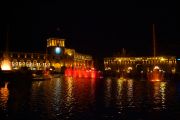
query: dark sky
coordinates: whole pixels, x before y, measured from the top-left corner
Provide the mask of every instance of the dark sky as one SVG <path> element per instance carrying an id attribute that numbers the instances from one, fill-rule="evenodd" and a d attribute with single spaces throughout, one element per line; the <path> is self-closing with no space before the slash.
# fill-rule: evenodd
<path id="1" fill-rule="evenodd" d="M 6 35 L 8 30 L 9 42 L 9 49 L 12 51 L 41 51 L 45 50 L 46 44 L 46 39 L 49 37 L 61 37 L 66 39 L 66 47 L 71 48 L 75 48 L 78 52 L 91 54 L 96 57 L 101 57 L 110 56 L 115 53 L 120 53 L 124 47 L 128 56 L 139 56 L 143 55 L 148 56 L 153 54 L 152 47 L 152 24 L 154 23 L 156 27 L 157 53 L 159 55 L 180 55 L 180 28 L 178 18 L 179 14 L 177 11 L 175 4 L 168 3 L 160 6 L 156 3 L 147 4 L 147 6 L 136 3 L 129 2 L 125 3 L 80 3 L 64 3 L 60 1 L 32 1 L 25 0 L 27 1 L 6 1 L 6 3 L 0 4 L 2 9 L 1 12 L 0 40 L 1 50 L 4 50 Z"/>

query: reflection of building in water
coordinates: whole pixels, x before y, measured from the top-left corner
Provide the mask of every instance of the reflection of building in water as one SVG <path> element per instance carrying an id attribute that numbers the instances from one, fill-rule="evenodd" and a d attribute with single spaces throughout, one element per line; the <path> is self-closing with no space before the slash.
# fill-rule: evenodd
<path id="1" fill-rule="evenodd" d="M 0 107 L 3 107 L 1 108 L 6 109 L 7 105 L 7 103 L 9 96 L 9 91 L 7 85 L 8 87 L 8 83 L 5 83 L 5 86 L 1 88 L 0 89 Z"/>
<path id="2" fill-rule="evenodd" d="M 43 70 L 48 67 L 53 66 L 56 70 L 60 70 L 62 67 L 63 66 L 70 67 L 74 67 L 79 68 L 84 67 L 89 68 L 93 66 L 93 63 L 92 56 L 78 53 L 73 49 L 65 48 L 65 39 L 55 38 L 51 38 L 47 39 L 47 51 L 43 53 L 39 53 L 33 52 L 35 53 L 17 52 L 8 52 L 8 55 L 12 65 L 12 69 L 18 69 L 25 66 L 29 67 L 32 70 Z M 4 54 L 2 51 L 0 54 L 0 64 L 2 64 L 2 62 L 4 59 Z"/>
<path id="3" fill-rule="evenodd" d="M 166 103 L 165 105 L 166 101 L 166 92 L 165 94 L 166 90 L 166 82 L 161 82 L 160 86 L 161 96 L 161 100 L 162 108 L 165 109 L 166 107 Z"/>
<path id="4" fill-rule="evenodd" d="M 124 98 L 127 98 L 126 100 L 128 103 L 128 107 L 134 107 L 133 102 L 134 104 L 133 91 L 133 80 L 131 79 L 127 79 L 129 80 L 122 78 L 121 78 L 117 80 L 117 93 L 116 97 L 117 101 L 117 105 L 121 106 L 120 107 L 125 103 L 122 103 Z M 126 88 L 126 90 L 122 90 L 124 89 Z M 127 94 L 127 97 L 126 96 Z"/>
<path id="5" fill-rule="evenodd" d="M 133 102 L 134 104 L 133 93 L 133 81 L 134 80 L 131 79 L 127 80 L 127 98 L 129 105 L 127 106 L 131 107 L 134 107 Z"/>
<path id="6" fill-rule="evenodd" d="M 153 96 L 154 100 L 154 103 L 157 104 L 161 103 L 160 89 L 160 82 L 156 82 L 155 84 L 154 82 L 154 92 Z"/>
<path id="7" fill-rule="evenodd" d="M 110 78 L 108 78 L 105 83 L 105 88 L 104 93 L 105 97 L 104 101 L 105 99 L 105 104 L 107 108 L 110 104 L 111 98 L 112 97 L 111 94 L 112 85 L 111 87 L 112 83 L 112 79 Z"/>
<path id="8" fill-rule="evenodd" d="M 116 87 L 117 91 L 116 99 L 116 103 L 118 107 L 118 109 L 119 107 L 121 111 L 123 108 L 123 101 L 124 97 L 123 90 L 125 88 L 124 85 L 125 84 L 127 80 L 124 78 L 121 78 L 117 79 L 116 83 L 117 81 L 116 85 L 117 83 L 117 89 Z"/>
<path id="9" fill-rule="evenodd" d="M 153 84 L 154 86 L 153 100 L 155 107 L 154 105 L 154 109 L 165 109 L 166 105 L 165 106 L 166 102 L 166 92 L 165 94 L 166 88 L 166 82 L 156 82 Z"/>
<path id="10" fill-rule="evenodd" d="M 132 71 L 147 72 L 148 72 L 153 69 L 153 68 L 155 64 L 157 65 L 163 70 L 167 72 L 174 72 L 176 68 L 176 57 L 172 56 L 160 57 L 161 56 L 157 57 L 112 57 L 104 58 L 104 65 L 105 71 L 110 72 L 120 73 L 120 72 L 124 71 L 128 73 Z"/>
<path id="11" fill-rule="evenodd" d="M 89 93 L 91 93 L 91 97 L 93 101 L 95 98 L 95 80 L 97 79 L 92 79 L 90 80 L 91 84 L 90 82 L 91 86 L 90 87 L 91 92 Z"/>
<path id="12" fill-rule="evenodd" d="M 123 83 L 127 80 L 123 78 L 119 78 L 117 81 L 117 96 L 119 99 L 118 100 L 122 99 L 122 95 Z"/>
<path id="13" fill-rule="evenodd" d="M 65 100 L 66 98 L 65 104 L 67 107 L 71 106 L 73 102 L 73 98 L 74 100 L 73 95 L 73 81 L 72 77 L 67 77 L 65 78 L 67 82 L 66 91 L 68 92 L 66 93 L 66 97 Z"/>

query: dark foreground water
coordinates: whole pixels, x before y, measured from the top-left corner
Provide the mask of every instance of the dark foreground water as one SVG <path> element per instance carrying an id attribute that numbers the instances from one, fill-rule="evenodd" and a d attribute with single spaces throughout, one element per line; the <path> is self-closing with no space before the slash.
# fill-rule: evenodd
<path id="1" fill-rule="evenodd" d="M 1 82 L 0 91 L 0 120 L 9 119 L 25 120 L 29 119 L 36 120 L 62 120 L 66 119 L 83 120 L 92 120 L 96 119 L 111 120 L 130 120 L 128 119 L 137 120 L 152 120 L 156 119 L 158 120 L 163 119 L 161 120 L 170 119 L 168 120 L 180 119 L 180 82 L 176 81 L 162 82 L 149 82 L 146 80 L 120 79 L 116 78 L 92 79 L 76 79 L 68 77 L 60 77 L 45 81 L 36 81 L 31 83 L 15 85 L 9 82 Z"/>

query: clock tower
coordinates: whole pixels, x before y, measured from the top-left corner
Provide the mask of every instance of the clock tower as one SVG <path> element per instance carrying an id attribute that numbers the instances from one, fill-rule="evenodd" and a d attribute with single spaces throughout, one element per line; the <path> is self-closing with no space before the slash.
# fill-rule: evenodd
<path id="1" fill-rule="evenodd" d="M 49 55 L 54 59 L 60 59 L 62 56 L 63 58 L 65 46 L 65 39 L 59 38 L 48 38 L 47 41 L 47 54 Z"/>

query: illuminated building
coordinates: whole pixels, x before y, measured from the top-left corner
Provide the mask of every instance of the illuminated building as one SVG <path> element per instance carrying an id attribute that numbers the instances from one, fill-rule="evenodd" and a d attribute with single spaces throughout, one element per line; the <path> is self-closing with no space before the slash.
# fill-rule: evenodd
<path id="1" fill-rule="evenodd" d="M 176 63 L 177 65 L 176 57 L 172 56 L 160 56 L 158 57 L 112 57 L 104 58 L 104 65 L 105 71 L 113 72 L 114 73 L 118 73 L 122 72 L 129 73 L 135 71 L 137 72 L 138 71 L 142 73 L 144 72 L 144 73 L 148 72 L 153 69 L 154 65 L 158 65 L 160 69 L 164 71 L 164 72 L 173 73 L 176 69 Z"/>
<path id="2" fill-rule="evenodd" d="M 51 38 L 47 39 L 47 50 L 43 53 L 34 53 L 16 52 L 8 52 L 8 54 L 13 71 L 22 67 L 28 67 L 32 70 L 44 70 L 47 68 L 54 67 L 56 71 L 60 71 L 63 66 L 68 67 L 77 68 L 81 68 L 83 67 L 88 68 L 93 67 L 93 61 L 92 56 L 84 54 L 78 53 L 73 49 L 66 48 L 65 45 L 65 39 L 57 38 Z M 0 62 L 1 66 L 4 59 L 4 54 L 2 51 L 0 54 Z"/>
<path id="3" fill-rule="evenodd" d="M 117 57 L 118 56 L 112 57 L 104 58 L 104 68 L 106 73 L 110 73 L 114 74 L 118 73 L 138 73 L 142 74 L 152 72 L 155 66 L 156 66 L 160 69 L 157 69 L 161 71 L 164 73 L 164 72 L 169 73 L 175 73 L 177 69 L 177 65 L 178 61 L 175 56 L 156 56 L 156 41 L 155 30 L 155 26 L 153 23 L 153 57 Z M 125 51 L 123 47 L 123 56 L 125 56 Z"/>

